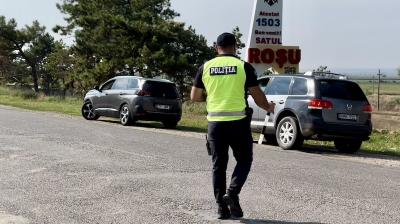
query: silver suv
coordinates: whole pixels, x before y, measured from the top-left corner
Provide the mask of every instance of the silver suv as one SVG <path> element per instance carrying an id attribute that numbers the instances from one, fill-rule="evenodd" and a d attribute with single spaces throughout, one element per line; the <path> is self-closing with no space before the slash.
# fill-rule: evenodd
<path id="1" fill-rule="evenodd" d="M 107 81 L 99 87 L 89 91 L 84 98 L 84 103 L 82 107 L 82 116 L 88 120 L 95 120 L 102 116 L 119 118 L 122 125 L 129 125 L 138 120 L 142 120 L 161 121 L 166 128 L 175 128 L 180 120 L 182 113 L 182 103 L 175 84 L 167 80 L 153 79 L 147 79 L 135 76 L 118 76 Z"/>
<path id="2" fill-rule="evenodd" d="M 300 147 L 305 139 L 309 139 L 329 141 L 334 141 L 335 146 L 340 152 L 349 153 L 354 153 L 360 149 L 363 141 L 368 140 L 372 130 L 371 116 L 372 108 L 360 87 L 354 82 L 343 80 L 343 76 L 333 74 L 315 75 L 317 74 L 305 75 L 282 75 L 270 76 L 259 78 L 259 83 L 269 101 L 273 101 L 276 104 L 275 113 L 270 115 L 263 130 L 267 141 L 272 144 L 277 143 L 282 149 L 291 149 L 296 147 Z M 250 106 L 254 111 L 252 122 L 252 127 L 258 129 L 264 126 L 265 122 L 266 112 L 260 108 L 255 104 L 253 99 L 250 96 L 248 100 Z"/>

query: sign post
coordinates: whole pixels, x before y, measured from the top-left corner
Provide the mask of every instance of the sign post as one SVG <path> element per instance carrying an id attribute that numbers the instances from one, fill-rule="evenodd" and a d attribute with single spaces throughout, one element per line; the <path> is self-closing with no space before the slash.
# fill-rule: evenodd
<path id="1" fill-rule="evenodd" d="M 283 0 L 254 0 L 254 6 L 250 29 L 249 37 L 247 45 L 248 47 L 246 54 L 247 61 L 254 66 L 259 76 L 263 75 L 265 71 L 271 68 L 277 73 L 299 73 L 299 64 L 301 60 L 301 51 L 298 46 L 282 46 L 282 28 Z"/>

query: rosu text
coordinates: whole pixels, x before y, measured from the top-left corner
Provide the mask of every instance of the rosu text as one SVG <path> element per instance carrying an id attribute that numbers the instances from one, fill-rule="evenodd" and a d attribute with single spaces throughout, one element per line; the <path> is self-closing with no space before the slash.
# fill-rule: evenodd
<path id="1" fill-rule="evenodd" d="M 301 59 L 301 50 L 299 49 L 280 49 L 274 50 L 269 48 L 261 50 L 257 48 L 249 48 L 248 53 L 248 62 L 252 64 L 262 64 L 260 63 L 268 64 L 272 64 L 276 62 L 279 66 L 281 69 L 285 64 L 289 63 L 295 65 L 300 63 Z"/>

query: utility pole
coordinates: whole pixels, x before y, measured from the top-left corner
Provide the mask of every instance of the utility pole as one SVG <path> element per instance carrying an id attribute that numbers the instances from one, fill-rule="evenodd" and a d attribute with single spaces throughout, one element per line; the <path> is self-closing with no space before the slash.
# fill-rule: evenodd
<path id="1" fill-rule="evenodd" d="M 375 92 L 374 93 L 375 89 L 375 84 L 374 75 L 372 75 L 372 88 L 373 86 L 372 91 L 372 96 L 373 96 Z"/>
<path id="2" fill-rule="evenodd" d="M 377 98 L 378 96 L 377 104 L 378 112 L 380 109 L 380 89 L 381 75 L 380 69 L 379 68 L 378 77 L 378 91 L 377 96 L 378 94 Z"/>

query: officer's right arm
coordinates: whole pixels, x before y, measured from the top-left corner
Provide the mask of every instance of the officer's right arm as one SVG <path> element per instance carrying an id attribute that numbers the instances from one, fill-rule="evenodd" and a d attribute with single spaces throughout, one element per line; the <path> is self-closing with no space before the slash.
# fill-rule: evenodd
<path id="1" fill-rule="evenodd" d="M 275 105 L 274 103 L 268 103 L 268 101 L 266 97 L 258 85 L 253 87 L 249 87 L 248 89 L 254 100 L 257 105 L 268 112 L 274 113 Z"/>
<path id="2" fill-rule="evenodd" d="M 205 101 L 203 95 L 203 90 L 202 88 L 198 88 L 194 86 L 193 85 L 191 92 L 191 100 L 196 102 L 200 102 Z"/>

